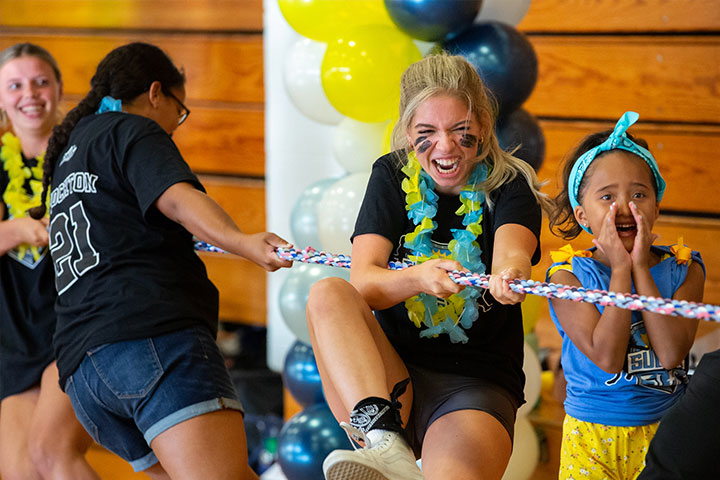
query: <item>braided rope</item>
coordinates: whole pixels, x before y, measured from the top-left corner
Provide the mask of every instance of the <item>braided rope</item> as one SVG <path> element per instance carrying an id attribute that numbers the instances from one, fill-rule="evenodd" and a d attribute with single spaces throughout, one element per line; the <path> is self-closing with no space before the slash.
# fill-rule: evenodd
<path id="1" fill-rule="evenodd" d="M 616 293 L 611 291 L 587 289 L 579 287 L 529 280 L 514 279 L 509 282 L 510 288 L 516 292 L 541 296 L 616 307 L 636 311 L 642 310 L 666 315 L 720 322 L 720 306 L 679 300 L 631 294 Z M 351 258 L 345 254 L 334 255 L 308 247 L 302 250 L 290 248 L 276 248 L 277 255 L 286 260 L 345 268 L 350 268 Z M 490 275 L 468 272 L 452 271 L 447 273 L 456 284 L 488 289 Z M 196 242 L 195 247 L 198 250 L 224 253 L 224 251 L 203 242 Z M 388 266 L 392 270 L 401 270 L 412 266 L 403 262 L 390 262 Z"/>

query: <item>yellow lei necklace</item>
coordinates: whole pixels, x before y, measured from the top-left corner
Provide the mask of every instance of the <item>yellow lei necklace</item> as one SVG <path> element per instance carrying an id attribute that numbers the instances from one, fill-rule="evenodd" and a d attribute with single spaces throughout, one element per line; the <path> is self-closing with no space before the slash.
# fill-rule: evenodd
<path id="1" fill-rule="evenodd" d="M 9 218 L 21 218 L 27 216 L 27 212 L 30 208 L 38 206 L 41 202 L 44 153 L 37 157 L 37 164 L 34 168 L 26 166 L 23 161 L 20 140 L 10 132 L 6 132 L 0 139 L 2 146 L 0 150 L 0 159 L 3 164 L 3 169 L 8 173 L 9 181 L 3 196 L 3 201 L 7 205 Z M 27 244 L 18 245 L 18 255 L 21 260 L 29 249 L 36 260 L 41 256 L 38 247 L 32 247 Z M 32 192 L 27 191 L 25 187 L 27 182 Z"/>
<path id="2" fill-rule="evenodd" d="M 453 343 L 466 343 L 468 339 L 465 330 L 470 328 L 479 315 L 476 300 L 481 293 L 475 288 L 467 288 L 457 294 L 451 295 L 447 300 L 441 301 L 436 297 L 423 293 L 407 299 L 405 303 L 409 318 L 418 328 L 427 327 L 419 333 L 421 337 L 436 337 L 440 334 L 447 333 Z M 408 154 L 407 164 L 402 168 L 402 172 L 408 177 L 402 180 L 402 188 L 406 195 L 406 208 L 409 217 L 416 226 L 413 232 L 406 234 L 404 246 L 411 251 L 410 260 L 417 264 L 435 258 L 441 258 L 441 254 L 433 250 L 430 239 L 438 224 L 433 219 L 437 213 L 438 203 L 438 195 L 434 192 L 435 182 L 422 168 L 414 152 Z M 487 179 L 488 167 L 484 162 L 476 166 L 467 183 L 459 194 L 461 205 L 455 214 L 463 217 L 464 229 L 450 229 L 453 237 L 448 246 L 451 258 L 459 262 L 470 271 L 485 272 L 485 267 L 481 259 L 481 249 L 476 239 L 482 232 L 484 193 L 479 186 Z"/>

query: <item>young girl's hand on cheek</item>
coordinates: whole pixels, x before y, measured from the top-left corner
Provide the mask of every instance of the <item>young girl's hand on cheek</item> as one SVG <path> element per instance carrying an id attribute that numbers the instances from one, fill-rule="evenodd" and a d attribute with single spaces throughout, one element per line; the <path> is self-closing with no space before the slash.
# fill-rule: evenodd
<path id="1" fill-rule="evenodd" d="M 637 231 L 631 255 L 633 269 L 642 268 L 649 268 L 650 258 L 650 247 L 657 238 L 657 235 L 652 233 L 651 228 L 646 219 L 641 214 L 636 204 L 632 200 L 629 204 L 630 210 L 636 222 Z"/>
<path id="2" fill-rule="evenodd" d="M 632 264 L 631 256 L 626 250 L 618 234 L 615 223 L 615 219 L 617 212 L 617 203 L 612 203 L 603 221 L 599 231 L 593 241 L 602 254 L 606 256 L 612 269 L 624 267 L 630 268 Z"/>

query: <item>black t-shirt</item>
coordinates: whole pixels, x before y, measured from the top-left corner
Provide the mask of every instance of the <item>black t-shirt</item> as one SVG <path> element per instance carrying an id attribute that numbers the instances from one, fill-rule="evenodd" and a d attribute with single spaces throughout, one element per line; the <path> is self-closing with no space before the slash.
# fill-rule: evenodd
<path id="1" fill-rule="evenodd" d="M 64 153 L 57 162 L 53 176 L 51 195 L 51 250 L 56 276 L 58 322 L 54 339 L 61 387 L 78 366 L 88 349 L 106 343 L 147 337 L 171 332 L 193 325 L 205 325 L 215 334 L 217 329 L 218 291 L 208 279 L 204 264 L 194 252 L 191 234 L 157 210 L 153 203 L 168 187 L 180 182 L 187 182 L 204 191 L 168 134 L 153 121 L 141 116 L 114 112 L 84 117 L 73 130 Z"/>
<path id="2" fill-rule="evenodd" d="M 419 338 L 420 331 L 409 319 L 403 302 L 384 310 L 376 311 L 375 315 L 390 341 L 404 361 L 440 372 L 453 373 L 479 378 L 498 383 L 510 391 L 519 401 L 523 399 L 524 375 L 522 370 L 523 356 L 523 338 L 522 315 L 520 305 L 505 306 L 497 303 L 488 290 L 484 290 L 478 300 L 480 316 L 466 333 L 469 338 L 467 343 L 452 343 L 446 333 L 434 338 Z M 416 228 L 408 217 L 405 207 L 405 195 L 400 186 L 405 175 L 400 171 L 396 155 L 391 153 L 380 158 L 374 163 L 370 179 L 356 223 L 353 237 L 364 234 L 378 234 L 390 240 L 394 246 L 389 260 L 409 262 L 409 252 L 404 246 L 405 236 Z M 524 177 L 519 176 L 495 190 L 492 195 L 494 204 L 491 210 L 486 203 L 483 210 L 482 233 L 477 239 L 482 251 L 481 258 L 489 274 L 493 251 L 494 233 L 501 226 L 508 223 L 524 225 L 538 237 L 538 246 L 533 256 L 533 264 L 540 259 L 539 235 L 541 226 L 541 209 Z M 434 219 L 438 226 L 431 238 L 433 245 L 447 251 L 447 245 L 452 238 L 451 228 L 464 229 L 461 217 L 454 213 L 461 204 L 458 196 L 439 194 L 438 211 Z"/>
<path id="3" fill-rule="evenodd" d="M 53 268 L 48 249 L 40 247 L 38 259 L 29 250 L 21 257 L 19 249 L 15 248 L 0 257 L 0 399 L 25 391 L 40 381 L 43 370 L 53 360 L 52 337 L 55 327 L 54 301 L 56 296 L 53 281 Z M 9 183 L 8 173 L 0 165 L 0 197 L 2 197 Z M 23 155 L 22 160 L 27 167 L 36 167 L 37 159 L 26 159 Z M 6 203 L 3 220 L 9 220 L 9 207 Z M 25 185 L 26 191 L 31 191 L 28 181 Z"/>

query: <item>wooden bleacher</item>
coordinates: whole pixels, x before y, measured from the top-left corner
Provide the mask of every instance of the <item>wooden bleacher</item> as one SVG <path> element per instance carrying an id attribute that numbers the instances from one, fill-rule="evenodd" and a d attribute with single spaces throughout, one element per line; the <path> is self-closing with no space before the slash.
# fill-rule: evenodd
<path id="1" fill-rule="evenodd" d="M 716 186 L 720 177 L 715 158 L 720 149 L 720 11 L 715 0 L 592 0 L 535 0 L 518 28 L 527 34 L 538 55 L 539 75 L 536 87 L 523 107 L 538 117 L 546 137 L 547 155 L 539 176 L 551 180 L 546 191 L 555 192 L 556 168 L 565 154 L 587 133 L 610 127 L 624 110 L 638 110 L 642 118 L 632 131 L 647 139 L 669 185 L 656 229 L 664 243 L 674 243 L 680 234 L 688 245 L 702 252 L 708 271 L 704 301 L 720 304 L 720 254 L 715 247 L 720 231 L 720 204 Z M 98 61 L 113 47 L 134 40 L 150 41 L 165 49 L 187 71 L 187 104 L 194 114 L 173 138 L 208 190 L 248 233 L 265 230 L 262 0 L 186 0 L 180 8 L 175 0 L 0 0 L 0 50 L 22 40 L 41 44 L 57 57 L 64 76 L 66 108 L 71 108 L 89 88 L 89 80 Z M 261 325 L 265 324 L 265 304 L 256 300 L 265 296 L 265 271 L 241 259 L 203 253 L 210 275 L 220 290 L 222 320 Z M 550 452 L 556 452 L 562 407 L 544 391 L 541 406 L 530 416 L 537 428 L 542 429 Z M 557 351 L 559 340 L 544 308 L 539 317 L 537 329 L 541 345 Z M 551 453 L 549 461 L 539 466 L 534 479 L 554 478 L 557 457 Z M 545 253 L 564 244 L 545 229 L 541 238 Z M 542 279 L 549 260 L 545 254 L 542 264 L 534 269 L 533 278 Z M 585 235 L 572 243 L 577 247 L 591 245 Z M 706 321 L 701 326 L 701 335 L 715 328 Z"/>

